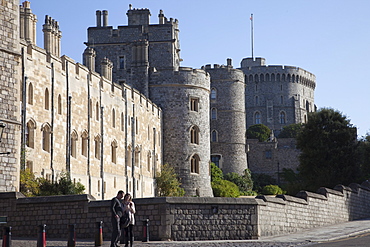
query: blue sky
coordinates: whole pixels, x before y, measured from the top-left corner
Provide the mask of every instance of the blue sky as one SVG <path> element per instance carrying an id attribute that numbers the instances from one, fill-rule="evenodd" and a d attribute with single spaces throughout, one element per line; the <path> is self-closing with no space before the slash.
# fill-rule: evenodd
<path id="1" fill-rule="evenodd" d="M 265 57 L 268 65 L 288 65 L 300 67 L 316 75 L 315 103 L 318 108 L 329 107 L 338 110 L 348 117 L 353 125 L 357 127 L 359 136 L 363 136 L 370 131 L 370 96 L 370 80 L 367 76 L 370 64 L 370 1 L 366 0 L 283 0 L 279 1 L 273 0 L 233 0 L 229 1 L 213 0 L 171 0 L 135 0 L 131 1 L 119 0 L 74 0 L 31 0 L 32 11 L 38 16 L 38 31 L 37 44 L 43 48 L 42 26 L 46 14 L 58 21 L 62 32 L 62 53 L 81 63 L 82 53 L 85 48 L 83 42 L 87 41 L 87 28 L 96 25 L 95 10 L 108 10 L 109 16 L 108 24 L 114 27 L 127 24 L 126 12 L 130 3 L 135 8 L 148 8 L 151 12 L 151 24 L 158 23 L 158 13 L 161 8 L 166 17 L 179 20 L 182 66 L 198 68 L 206 64 L 226 64 L 226 58 L 232 58 L 234 68 L 240 67 L 241 59 L 251 56 L 250 15 L 254 15 L 254 57 Z"/>

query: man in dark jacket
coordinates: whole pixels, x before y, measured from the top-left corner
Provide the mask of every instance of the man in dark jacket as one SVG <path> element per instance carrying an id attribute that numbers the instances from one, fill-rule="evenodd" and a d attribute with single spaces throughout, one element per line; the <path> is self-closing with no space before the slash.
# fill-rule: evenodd
<path id="1" fill-rule="evenodd" d="M 121 201 L 125 193 L 121 190 L 118 192 L 116 197 L 112 198 L 110 207 L 112 215 L 111 220 L 113 229 L 112 234 L 111 243 L 110 247 L 115 247 L 119 246 L 118 243 L 121 233 L 120 224 L 120 220 L 123 214 L 123 209 Z"/>

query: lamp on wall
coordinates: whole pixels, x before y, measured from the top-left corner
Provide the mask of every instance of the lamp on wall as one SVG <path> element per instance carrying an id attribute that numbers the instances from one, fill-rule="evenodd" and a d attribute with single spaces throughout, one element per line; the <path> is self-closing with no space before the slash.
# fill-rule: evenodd
<path id="1" fill-rule="evenodd" d="M 0 122 L 0 142 L 1 142 L 3 134 L 3 132 L 6 126 L 6 124 L 2 122 Z"/>

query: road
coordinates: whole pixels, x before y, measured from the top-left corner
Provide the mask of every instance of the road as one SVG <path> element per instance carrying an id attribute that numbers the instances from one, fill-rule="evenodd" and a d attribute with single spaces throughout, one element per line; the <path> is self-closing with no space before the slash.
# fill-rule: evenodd
<path id="1" fill-rule="evenodd" d="M 337 240 L 331 241 L 315 244 L 311 244 L 308 246 L 313 247 L 350 247 L 354 246 L 359 247 L 363 247 L 370 246 L 370 233 L 366 233 L 364 234 L 363 234 L 347 238 L 343 239 L 339 239 Z"/>

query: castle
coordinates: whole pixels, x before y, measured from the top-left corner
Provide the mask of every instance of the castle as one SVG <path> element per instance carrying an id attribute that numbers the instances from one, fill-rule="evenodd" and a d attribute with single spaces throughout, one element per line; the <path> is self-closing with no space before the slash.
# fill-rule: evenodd
<path id="1" fill-rule="evenodd" d="M 253 124 L 263 123 L 277 133 L 283 126 L 306 121 L 307 113 L 314 110 L 315 76 L 301 68 L 285 66 L 266 66 L 264 58 L 247 58 L 242 60 L 240 69 L 233 68 L 231 59 L 227 59 L 227 65 L 206 65 L 199 69 L 181 67 L 178 20 L 166 18 L 162 10 L 158 16 L 158 24 L 150 24 L 151 12 L 147 9 L 135 9 L 130 6 L 127 12 L 128 26 L 109 27 L 107 10 L 96 11 L 96 26 L 88 28 L 88 39 L 81 64 L 64 55 L 60 58 L 61 34 L 58 22 L 46 15 L 43 27 L 44 37 L 44 48 L 37 47 L 35 43 L 37 18 L 32 12 L 28 0 L 19 7 L 14 0 L 9 3 L 1 3 L 0 7 L 8 14 L 0 17 L 6 25 L 0 27 L 8 34 L 0 37 L 1 91 L 2 108 L 0 120 L 7 124 L 0 148 L 11 153 L 7 156 L 1 156 L 0 177 L 0 191 L 19 191 L 19 169 L 29 168 L 37 175 L 55 181 L 62 171 L 69 172 L 74 181 L 78 181 L 85 185 L 87 193 L 101 199 L 113 197 L 118 188 L 133 193 L 134 197 L 149 197 L 155 195 L 155 178 L 162 164 L 168 163 L 174 167 L 188 196 L 213 197 L 210 181 L 210 161 L 216 163 L 225 173 L 232 172 L 242 173 L 247 167 L 247 154 L 246 129 Z"/>

